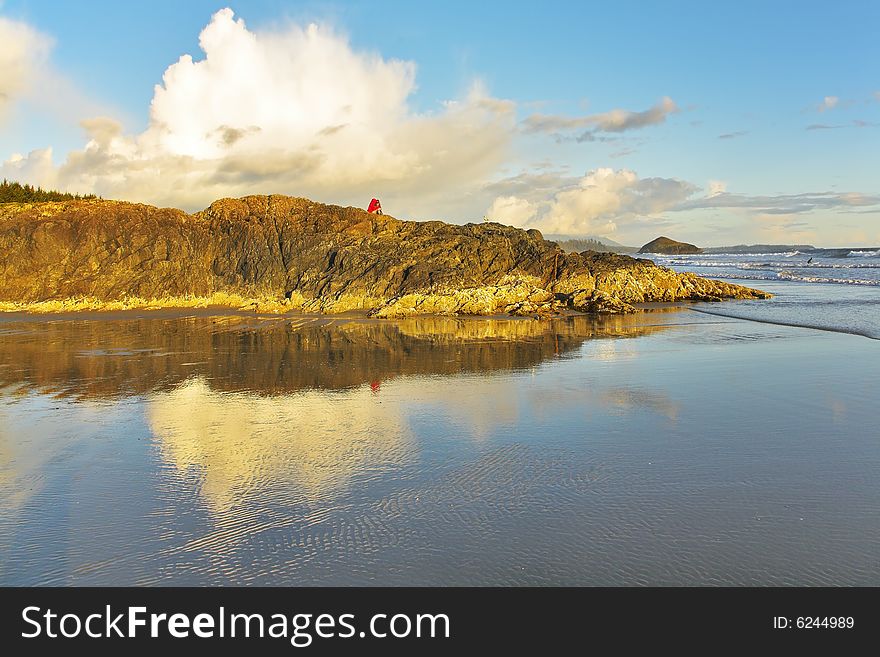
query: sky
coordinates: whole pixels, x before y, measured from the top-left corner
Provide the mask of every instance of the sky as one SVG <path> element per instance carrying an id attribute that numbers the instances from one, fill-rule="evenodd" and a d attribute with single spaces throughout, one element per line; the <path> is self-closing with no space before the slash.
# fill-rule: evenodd
<path id="1" fill-rule="evenodd" d="M 874 1 L 670 2 L 279 2 L 85 2 L 0 0 L 0 173 L 1 177 L 63 190 L 197 211 L 225 196 L 278 193 L 364 208 L 375 195 L 387 213 L 402 219 L 440 219 L 457 223 L 487 219 L 541 230 L 545 235 L 602 236 L 637 247 L 660 234 L 705 246 L 747 243 L 809 243 L 821 246 L 880 246 L 880 3 Z"/>

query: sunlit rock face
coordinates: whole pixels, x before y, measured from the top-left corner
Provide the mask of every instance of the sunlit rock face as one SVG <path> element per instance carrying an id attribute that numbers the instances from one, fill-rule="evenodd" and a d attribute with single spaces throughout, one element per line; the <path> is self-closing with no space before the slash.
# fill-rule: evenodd
<path id="1" fill-rule="evenodd" d="M 274 311 L 301 310 L 335 313 L 357 310 L 388 318 L 423 314 L 518 315 L 548 316 L 564 311 L 599 313 L 633 312 L 631 304 L 656 301 L 764 298 L 765 293 L 655 266 L 651 261 L 594 251 L 566 254 L 556 243 L 544 240 L 540 233 L 494 223 L 453 225 L 437 221 L 423 222 L 403 221 L 351 207 L 331 206 L 288 196 L 254 196 L 221 200 L 193 215 L 177 210 L 111 201 L 0 205 L 0 246 L 5 256 L 0 284 L 0 301 L 9 306 L 43 304 L 42 309 L 210 304 L 252 307 Z"/>

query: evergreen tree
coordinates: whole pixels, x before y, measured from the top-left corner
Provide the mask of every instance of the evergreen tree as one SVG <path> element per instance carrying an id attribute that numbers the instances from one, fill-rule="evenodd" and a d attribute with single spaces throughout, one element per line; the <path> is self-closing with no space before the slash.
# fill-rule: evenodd
<path id="1" fill-rule="evenodd" d="M 52 190 L 44 190 L 39 186 L 36 188 L 29 184 L 22 184 L 4 179 L 0 185 L 0 203 L 8 203 L 12 202 L 23 203 L 28 203 L 52 201 L 77 200 L 89 200 L 99 198 L 93 194 L 82 195 L 56 191 Z"/>

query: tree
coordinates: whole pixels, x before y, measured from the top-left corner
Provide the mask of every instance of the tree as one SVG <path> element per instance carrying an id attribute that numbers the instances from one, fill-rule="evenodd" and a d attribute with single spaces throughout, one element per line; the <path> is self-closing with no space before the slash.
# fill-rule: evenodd
<path id="1" fill-rule="evenodd" d="M 89 200 L 99 198 L 93 194 L 82 195 L 43 189 L 39 186 L 35 187 L 29 184 L 22 184 L 4 179 L 0 185 L 0 203 L 8 203 L 12 202 L 23 203 L 72 200 Z"/>

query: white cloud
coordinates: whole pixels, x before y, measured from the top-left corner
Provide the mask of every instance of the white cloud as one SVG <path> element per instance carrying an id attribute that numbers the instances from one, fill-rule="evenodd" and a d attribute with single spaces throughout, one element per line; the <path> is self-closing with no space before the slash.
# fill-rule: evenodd
<path id="1" fill-rule="evenodd" d="M 24 23 L 0 16 L 0 120 L 15 102 L 32 89 L 33 83 L 39 72 L 44 66 L 52 46 L 51 39 Z"/>
<path id="2" fill-rule="evenodd" d="M 219 197 L 258 193 L 285 193 L 338 202 L 362 203 L 372 195 L 380 195 L 392 214 L 423 211 L 452 190 L 478 185 L 504 160 L 516 120 L 513 102 L 492 98 L 476 83 L 464 99 L 446 103 L 438 112 L 424 115 L 412 112 L 407 102 L 415 87 L 415 64 L 353 50 L 346 37 L 324 27 L 290 25 L 276 32 L 253 32 L 228 8 L 217 12 L 199 36 L 204 58 L 197 61 L 187 54 L 168 67 L 154 93 L 147 130 L 137 135 L 124 135 L 121 126 L 106 117 L 82 122 L 90 140 L 82 150 L 71 153 L 56 174 L 57 184 L 71 190 L 197 209 Z"/>
<path id="3" fill-rule="evenodd" d="M 713 193 L 708 196 L 684 202 L 677 209 L 683 210 L 716 208 L 745 209 L 768 215 L 790 215 L 811 212 L 818 210 L 843 210 L 853 208 L 871 208 L 876 210 L 880 204 L 880 195 L 851 192 L 808 192 L 797 194 L 785 194 L 766 196 L 735 194 L 724 191 L 719 193 Z"/>
<path id="4" fill-rule="evenodd" d="M 490 220 L 506 224 L 517 226 L 521 226 L 528 225 L 535 216 L 538 211 L 538 206 L 530 201 L 526 199 L 513 196 L 503 196 L 495 198 L 486 214 Z"/>
<path id="5" fill-rule="evenodd" d="M 601 168 L 589 172 L 580 178 L 548 174 L 533 176 L 522 174 L 491 184 L 485 188 L 497 194 L 489 210 L 490 218 L 524 227 L 537 227 L 545 234 L 568 235 L 603 235 L 631 241 L 643 239 L 660 230 L 673 226 L 680 230 L 699 230 L 699 222 L 708 212 L 723 211 L 732 219 L 738 216 L 763 218 L 752 223 L 761 230 L 754 236 L 765 235 L 768 226 L 786 226 L 794 230 L 815 230 L 813 224 L 785 222 L 785 218 L 830 212 L 870 214 L 880 211 L 880 195 L 851 192 L 817 192 L 756 196 L 727 192 L 727 182 L 710 179 L 704 192 L 690 182 L 671 178 L 640 178 L 633 170 Z M 676 216 L 686 219 L 687 224 L 680 224 Z M 769 221 L 772 216 L 781 217 L 779 222 Z M 690 225 L 691 219 L 697 219 L 697 225 Z"/>
<path id="6" fill-rule="evenodd" d="M 649 109 L 637 112 L 620 109 L 614 109 L 608 112 L 578 117 L 569 117 L 556 115 L 534 114 L 526 118 L 523 122 L 524 130 L 531 133 L 538 132 L 555 132 L 576 130 L 590 127 L 590 132 L 622 132 L 664 123 L 670 114 L 678 112 L 679 108 L 671 98 L 665 97 Z"/>
<path id="7" fill-rule="evenodd" d="M 688 182 L 666 178 L 640 178 L 633 170 L 601 168 L 589 172 L 573 184 L 556 191 L 551 197 L 540 203 L 513 196 L 495 198 L 492 206 L 493 210 L 509 209 L 507 218 L 511 220 L 516 216 L 524 216 L 526 207 L 532 210 L 531 215 L 523 225 L 534 226 L 549 234 L 582 235 L 615 233 L 621 225 L 675 208 L 698 189 Z"/>
<path id="8" fill-rule="evenodd" d="M 826 96 L 817 108 L 820 113 L 833 109 L 837 106 L 839 102 L 839 98 L 835 96 Z"/>
<path id="9" fill-rule="evenodd" d="M 665 97 L 656 104 L 647 110 L 640 112 L 634 112 L 617 109 L 594 117 L 599 129 L 610 132 L 620 132 L 665 122 L 668 115 L 680 111 L 670 97 Z"/>
<path id="10" fill-rule="evenodd" d="M 50 56 L 54 43 L 53 39 L 25 23 L 0 17 L 0 122 L 7 120 L 14 111 L 18 116 L 43 114 L 70 124 L 98 111 L 98 104 L 84 94 L 69 80 L 52 67 Z"/>
<path id="11" fill-rule="evenodd" d="M 709 197 L 724 193 L 727 191 L 727 185 L 724 181 L 714 180 L 710 180 L 708 184 Z"/>
<path id="12" fill-rule="evenodd" d="M 557 192 L 563 187 L 575 184 L 579 178 L 566 173 L 564 169 L 555 169 L 551 167 L 543 167 L 539 173 L 532 173 L 533 167 L 528 171 L 524 171 L 518 174 L 487 184 L 483 190 L 492 196 L 514 196 L 527 198 L 531 200 L 541 200 Z"/>
<path id="13" fill-rule="evenodd" d="M 52 160 L 52 148 L 32 150 L 28 155 L 14 154 L 0 166 L 0 177 L 7 179 L 21 181 L 33 181 L 47 188 L 54 188 L 57 173 Z"/>

